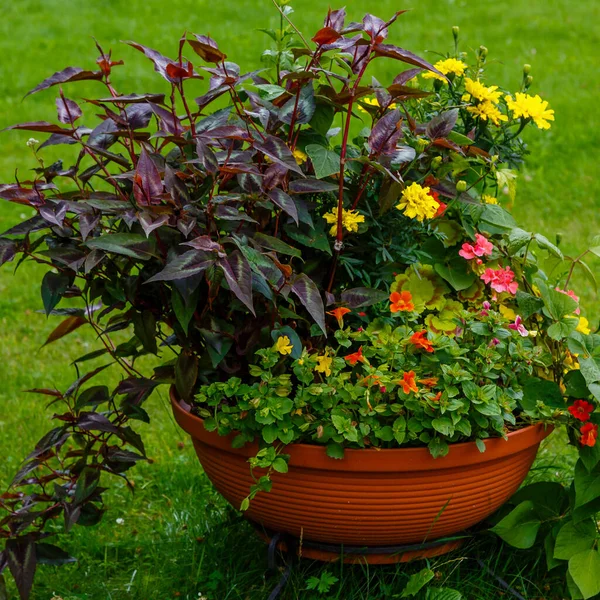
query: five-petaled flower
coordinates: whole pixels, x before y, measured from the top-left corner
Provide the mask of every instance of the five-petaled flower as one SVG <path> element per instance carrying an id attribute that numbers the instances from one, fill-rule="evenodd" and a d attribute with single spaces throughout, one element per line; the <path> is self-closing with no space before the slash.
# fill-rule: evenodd
<path id="1" fill-rule="evenodd" d="M 581 445 L 591 447 L 595 446 L 597 440 L 598 434 L 598 425 L 591 423 L 587 423 L 580 428 L 581 437 L 580 440 Z"/>
<path id="2" fill-rule="evenodd" d="M 523 337 L 527 337 L 529 334 L 529 332 L 522 323 L 522 319 L 521 316 L 517 315 L 514 322 L 508 325 L 509 328 L 516 331 Z"/>
<path id="3" fill-rule="evenodd" d="M 518 287 L 518 282 L 514 281 L 515 274 L 508 266 L 504 269 L 500 268 L 496 269 L 487 268 L 480 278 L 487 284 L 490 284 L 493 290 L 500 293 L 503 292 L 507 292 L 512 294 L 516 294 Z"/>
<path id="4" fill-rule="evenodd" d="M 426 352 L 433 353 L 434 351 L 433 344 L 427 337 L 427 332 L 423 330 L 414 333 L 410 338 L 410 342 L 416 347 L 425 350 Z"/>
<path id="5" fill-rule="evenodd" d="M 411 391 L 416 393 L 418 392 L 418 388 L 416 384 L 415 377 L 415 372 L 411 370 L 411 371 L 403 373 L 403 379 L 399 382 L 405 394 L 409 394 Z"/>
<path id="6" fill-rule="evenodd" d="M 339 327 L 342 328 L 343 326 L 343 316 L 351 312 L 351 310 L 345 307 L 339 307 L 331 311 L 328 311 L 327 314 L 334 316 L 337 320 Z"/>
<path id="7" fill-rule="evenodd" d="M 293 346 L 290 341 L 289 337 L 284 335 L 279 337 L 276 342 L 275 348 L 279 353 L 283 355 L 290 355 L 293 349 Z"/>
<path id="8" fill-rule="evenodd" d="M 389 299 L 391 303 L 390 307 L 390 311 L 394 313 L 402 311 L 410 311 L 414 310 L 414 304 L 412 301 L 412 294 L 408 291 L 404 291 L 400 292 L 391 292 Z"/>
<path id="9" fill-rule="evenodd" d="M 436 377 L 427 377 L 429 378 L 424 378 L 419 380 L 419 383 L 421 383 L 427 387 L 434 387 L 438 382 L 438 378 Z"/>
<path id="10" fill-rule="evenodd" d="M 347 361 L 353 366 L 360 362 L 364 363 L 365 361 L 365 357 L 363 356 L 362 349 L 362 345 L 357 351 L 346 356 L 343 358 Z"/>
<path id="11" fill-rule="evenodd" d="M 594 405 L 582 399 L 578 399 L 567 409 L 575 419 L 582 421 L 588 421 L 592 412 L 594 411 Z"/>
<path id="12" fill-rule="evenodd" d="M 327 354 L 317 357 L 317 365 L 315 368 L 316 371 L 325 374 L 325 376 L 330 376 L 331 374 L 332 357 Z"/>
<path id="13" fill-rule="evenodd" d="M 494 248 L 493 244 L 482 235 L 478 233 L 475 235 L 476 241 L 475 245 L 468 243 L 463 244 L 459 253 L 460 256 L 468 260 L 480 257 L 485 255 L 490 256 L 492 253 Z"/>

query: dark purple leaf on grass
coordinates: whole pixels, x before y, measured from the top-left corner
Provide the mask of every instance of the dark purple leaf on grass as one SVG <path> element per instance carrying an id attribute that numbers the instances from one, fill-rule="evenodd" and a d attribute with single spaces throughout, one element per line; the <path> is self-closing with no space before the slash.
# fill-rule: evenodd
<path id="1" fill-rule="evenodd" d="M 312 82 L 310 82 L 302 88 L 298 97 L 295 95 L 287 101 L 279 111 L 279 119 L 286 124 L 291 124 L 293 118 L 296 125 L 309 123 L 315 112 L 316 107 Z"/>
<path id="2" fill-rule="evenodd" d="M 189 400 L 193 392 L 197 378 L 199 361 L 197 356 L 185 350 L 180 353 L 175 366 L 175 383 L 178 394 L 185 400 Z"/>
<path id="3" fill-rule="evenodd" d="M 256 141 L 254 143 L 255 149 L 261 152 L 272 160 L 297 173 L 303 175 L 302 171 L 298 165 L 291 151 L 284 141 L 276 137 L 270 135 L 266 135 L 264 140 Z"/>
<path id="4" fill-rule="evenodd" d="M 152 107 L 148 104 L 132 104 L 126 107 L 124 117 L 128 124 L 130 129 L 134 130 L 146 128 L 149 124 L 153 113 Z"/>
<path id="5" fill-rule="evenodd" d="M 54 309 L 66 291 L 70 284 L 70 278 L 66 275 L 62 273 L 56 273 L 49 271 L 43 276 L 41 287 L 41 294 L 45 310 L 47 315 Z"/>
<path id="6" fill-rule="evenodd" d="M 325 320 L 324 305 L 318 289 L 316 285 L 309 277 L 304 274 L 299 274 L 295 279 L 292 285 L 291 290 L 298 298 L 302 304 L 309 313 L 320 328 L 326 335 Z"/>
<path id="7" fill-rule="evenodd" d="M 202 165 L 207 173 L 212 174 L 218 173 L 219 165 L 215 153 L 205 141 L 198 139 L 196 143 L 196 151 Z"/>
<path id="8" fill-rule="evenodd" d="M 45 346 L 69 334 L 88 322 L 85 318 L 78 316 L 69 316 L 58 325 L 50 334 L 43 346 Z"/>
<path id="9" fill-rule="evenodd" d="M 339 188 L 338 184 L 335 184 L 320 180 L 307 178 L 308 179 L 295 180 L 289 183 L 289 192 L 292 194 L 318 193 L 337 192 Z"/>
<path id="10" fill-rule="evenodd" d="M 114 103 L 127 104 L 144 103 L 148 101 L 160 104 L 164 103 L 165 94 L 132 94 L 126 95 L 99 99 L 95 102 L 104 103 Z"/>
<path id="11" fill-rule="evenodd" d="M 125 41 L 125 43 L 131 46 L 144 54 L 145 56 L 151 60 L 154 65 L 155 70 L 164 78 L 172 84 L 175 80 L 169 76 L 167 72 L 167 66 L 174 63 L 174 62 L 157 51 L 132 41 Z"/>
<path id="12" fill-rule="evenodd" d="M 82 116 L 82 111 L 77 103 L 61 95 L 56 98 L 57 115 L 60 122 L 67 124 L 72 124 L 79 118 Z"/>
<path id="13" fill-rule="evenodd" d="M 291 217 L 297 225 L 299 224 L 297 208 L 293 199 L 286 193 L 279 188 L 275 188 L 267 193 L 272 202 Z"/>
<path id="14" fill-rule="evenodd" d="M 400 100 L 400 101 L 409 99 L 424 98 L 433 94 L 430 92 L 407 86 L 394 83 L 387 88 L 393 100 Z"/>
<path id="15" fill-rule="evenodd" d="M 53 133 L 50 137 L 43 142 L 39 147 L 40 150 L 46 147 L 51 146 L 64 144 L 69 145 L 77 144 L 78 140 L 72 137 L 66 135 Z"/>
<path id="16" fill-rule="evenodd" d="M 101 80 L 103 75 L 101 71 L 90 71 L 75 67 L 67 67 L 61 71 L 57 72 L 42 82 L 33 89 L 27 93 L 25 97 L 29 95 L 58 84 L 61 84 L 75 81 L 86 80 Z"/>
<path id="17" fill-rule="evenodd" d="M 214 259 L 210 255 L 203 251 L 199 250 L 191 250 L 183 254 L 168 262 L 164 269 L 149 279 L 146 283 L 158 281 L 169 281 L 187 278 L 202 273 L 214 263 Z"/>
<path id="18" fill-rule="evenodd" d="M 452 109 L 436 116 L 426 125 L 426 134 L 431 140 L 435 140 L 439 138 L 446 138 L 456 124 L 459 112 L 458 109 Z"/>
<path id="19" fill-rule="evenodd" d="M 116 254 L 144 260 L 148 260 L 155 255 L 154 242 L 139 234 L 116 233 L 118 234 L 107 234 L 97 238 L 94 238 L 86 242 L 86 246 L 92 249 L 102 250 L 106 253 L 111 254 Z"/>
<path id="20" fill-rule="evenodd" d="M 341 300 L 351 308 L 361 308 L 370 306 L 386 300 L 388 298 L 388 294 L 381 290 L 361 287 L 347 290 L 341 293 Z"/>
<path id="21" fill-rule="evenodd" d="M 29 598 L 32 587 L 37 564 L 35 548 L 34 542 L 28 538 L 19 538 L 6 540 L 5 552 L 9 569 L 13 577 L 21 599 L 25 600 Z"/>
<path id="22" fill-rule="evenodd" d="M 10 261 L 12 261 L 16 253 L 17 246 L 15 242 L 12 240 L 4 238 L 0 238 L 0 266 Z"/>
<path id="23" fill-rule="evenodd" d="M 36 550 L 37 562 L 40 564 L 45 564 L 55 566 L 59 566 L 72 563 L 77 562 L 75 558 L 70 556 L 69 554 L 59 547 L 52 544 L 38 542 L 36 545 Z"/>
<path id="24" fill-rule="evenodd" d="M 136 168 L 133 188 L 134 196 L 138 205 L 142 206 L 146 206 L 160 203 L 163 190 L 163 185 L 161 177 L 157 167 L 145 149 L 143 147 Z"/>
<path id="25" fill-rule="evenodd" d="M 159 118 L 161 126 L 165 131 L 176 136 L 182 135 L 185 131 L 179 119 L 170 112 L 155 104 L 149 101 L 149 105 L 150 105 L 154 114 Z"/>
<path id="26" fill-rule="evenodd" d="M 22 187 L 15 184 L 2 184 L 0 187 L 0 198 L 13 202 L 26 205 L 37 206 L 44 203 L 44 196 L 41 190 L 37 188 L 31 189 Z"/>
<path id="27" fill-rule="evenodd" d="M 376 123 L 369 137 L 369 144 L 372 153 L 376 155 L 383 154 L 391 154 L 395 149 L 399 138 L 402 132 L 400 128 L 401 118 L 399 110 L 394 110 L 387 113 L 380 119 Z"/>
<path id="28" fill-rule="evenodd" d="M 325 27 L 330 27 L 334 29 L 339 32 L 343 29 L 346 15 L 345 9 L 341 8 L 343 9 L 333 10 L 329 9 L 327 16 L 325 19 L 324 24 Z"/>
<path id="29" fill-rule="evenodd" d="M 255 314 L 252 297 L 252 279 L 251 268 L 245 257 L 240 252 L 235 251 L 226 258 L 219 259 L 218 263 L 232 292 L 240 301 L 246 305 L 253 315 Z"/>
<path id="30" fill-rule="evenodd" d="M 51 133 L 60 133 L 60 134 L 72 136 L 73 132 L 71 129 L 63 128 L 55 124 L 44 121 L 36 121 L 34 122 L 28 122 L 16 124 L 5 128 L 5 130 L 21 130 Z"/>
<path id="31" fill-rule="evenodd" d="M 409 51 L 390 44 L 378 44 L 375 48 L 375 55 L 378 57 L 387 57 L 395 59 L 405 63 L 410 64 L 435 73 L 445 78 L 445 76 L 428 62 L 420 57 Z"/>
<path id="32" fill-rule="evenodd" d="M 95 229 L 98 224 L 100 220 L 100 213 L 93 211 L 95 212 L 84 212 L 79 215 L 79 223 L 81 236 L 83 241 L 85 242 L 90 233 Z"/>
<path id="33" fill-rule="evenodd" d="M 105 416 L 99 413 L 93 412 L 82 412 L 77 424 L 81 429 L 91 431 L 96 431 L 112 433 L 117 433 L 117 427 Z"/>
<path id="34" fill-rule="evenodd" d="M 409 81 L 415 77 L 421 72 L 422 68 L 412 68 L 414 69 L 409 69 L 401 73 L 394 78 L 393 83 L 394 84 L 403 86 Z"/>
<path id="35" fill-rule="evenodd" d="M 119 129 L 116 123 L 111 119 L 105 119 L 96 127 L 94 129 L 90 134 L 87 141 L 87 145 L 95 148 L 108 149 L 116 140 L 116 136 L 111 134 L 116 133 Z"/>
<path id="36" fill-rule="evenodd" d="M 218 49 L 216 42 L 209 37 L 202 35 L 192 34 L 196 38 L 187 40 L 190 45 L 196 53 L 204 60 L 211 63 L 221 63 L 226 59 L 226 55 Z"/>
<path id="37" fill-rule="evenodd" d="M 388 30 L 386 24 L 382 19 L 367 13 L 363 19 L 363 29 L 376 44 L 381 43 L 388 35 Z"/>

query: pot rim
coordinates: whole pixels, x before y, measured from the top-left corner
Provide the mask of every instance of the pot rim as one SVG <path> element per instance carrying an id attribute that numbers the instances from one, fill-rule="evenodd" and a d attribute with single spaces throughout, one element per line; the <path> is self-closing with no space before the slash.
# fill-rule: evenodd
<path id="1" fill-rule="evenodd" d="M 449 452 L 445 457 L 433 458 L 427 447 L 394 448 L 390 449 L 368 448 L 363 449 L 345 448 L 344 459 L 335 459 L 328 456 L 324 445 L 300 443 L 293 443 L 285 446 L 285 453 L 290 455 L 289 465 L 322 470 L 379 472 L 398 471 L 433 471 L 449 469 L 493 461 L 528 450 L 540 444 L 553 430 L 553 426 L 537 423 L 509 433 L 506 440 L 501 437 L 483 440 L 487 450 L 481 454 L 474 441 L 451 443 Z M 175 419 L 181 428 L 191 436 L 195 443 L 201 443 L 225 452 L 241 455 L 249 458 L 255 456 L 259 447 L 256 442 L 248 443 L 241 448 L 232 448 L 231 443 L 236 434 L 221 436 L 204 428 L 204 420 L 190 412 L 190 406 L 178 398 L 175 387 L 171 386 L 169 394 Z"/>

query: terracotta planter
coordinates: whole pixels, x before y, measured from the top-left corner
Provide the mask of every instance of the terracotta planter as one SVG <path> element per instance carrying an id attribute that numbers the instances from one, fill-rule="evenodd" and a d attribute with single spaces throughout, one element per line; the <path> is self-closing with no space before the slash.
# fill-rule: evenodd
<path id="1" fill-rule="evenodd" d="M 533 463 L 540 443 L 551 431 L 538 424 L 509 434 L 507 441 L 497 437 L 486 441 L 486 451 L 481 454 L 473 442 L 453 444 L 447 457 L 433 459 L 426 448 L 387 449 L 347 449 L 343 460 L 329 459 L 323 446 L 291 443 L 284 452 L 290 455 L 288 474 L 274 473 L 272 492 L 259 494 L 250 504 L 246 517 L 272 531 L 289 533 L 304 540 L 328 544 L 361 547 L 378 547 L 417 544 L 450 536 L 480 522 L 502 505 L 519 487 Z M 171 391 L 171 400 L 176 421 L 191 437 L 203 468 L 219 492 L 237 509 L 247 494 L 252 481 L 247 460 L 257 452 L 257 445 L 248 445 L 240 449 L 231 449 L 231 437 L 223 437 L 205 430 L 202 419 L 190 414 Z M 451 548 L 441 546 L 426 552 L 418 552 L 419 556 L 439 554 Z M 324 559 L 333 558 L 321 550 L 302 554 Z M 391 562 L 373 557 L 369 562 Z"/>

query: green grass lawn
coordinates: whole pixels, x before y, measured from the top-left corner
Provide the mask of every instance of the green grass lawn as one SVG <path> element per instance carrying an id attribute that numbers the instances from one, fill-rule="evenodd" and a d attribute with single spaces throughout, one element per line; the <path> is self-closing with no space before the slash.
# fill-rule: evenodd
<path id="1" fill-rule="evenodd" d="M 361 19 L 365 7 L 384 18 L 402 7 L 415 9 L 400 18 L 391 35 L 392 42 L 417 52 L 451 50 L 451 25 L 460 24 L 463 49 L 486 45 L 490 52 L 489 82 L 517 89 L 523 63 L 531 63 L 534 80 L 533 93 L 540 93 L 556 111 L 556 120 L 549 132 L 530 131 L 532 159 L 520 177 L 515 212 L 518 220 L 553 239 L 556 231 L 562 233 L 562 247 L 568 255 L 584 248 L 589 238 L 599 233 L 600 186 L 597 171 L 600 80 L 597 75 L 600 4 L 593 0 L 424 0 L 410 4 L 389 0 L 345 1 L 351 19 Z M 97 529 L 78 529 L 65 543 L 81 559 L 77 565 L 59 569 L 41 567 L 34 598 L 46 600 L 55 595 L 66 600 L 198 598 L 201 592 L 208 600 L 261 600 L 268 597 L 280 574 L 268 574 L 265 548 L 212 489 L 198 466 L 191 444 L 173 423 L 164 393 L 151 400 L 153 422 L 145 428 L 149 455 L 155 460 L 134 472 L 135 494 L 118 487 L 111 496 L 105 520 Z M 118 41 L 132 39 L 173 56 L 183 30 L 212 34 L 231 59 L 248 70 L 259 67 L 261 47 L 267 38 L 256 29 L 277 25 L 278 19 L 270 0 L 183 0 L 167 3 L 156 0 L 24 0 L 3 3 L 0 24 L 0 128 L 25 120 L 54 120 L 54 89 L 21 101 L 25 93 L 50 74 L 69 65 L 93 69 L 96 53 L 91 35 L 128 65 L 127 71 L 115 69 L 114 84 L 123 93 L 161 91 L 162 83 L 145 57 Z M 15 279 L 8 264 L 0 273 L 0 487 L 4 488 L 21 461 L 48 426 L 51 411 L 45 410 L 42 399 L 22 392 L 31 387 L 65 387 L 75 376 L 69 362 L 94 347 L 94 338 L 82 331 L 41 350 L 42 343 L 56 324 L 35 311 L 40 308 L 39 281 L 44 270 L 27 264 Z M 535 563 L 523 553 L 511 551 L 484 537 L 456 553 L 432 562 L 439 584 L 457 588 L 468 598 L 491 600 L 500 597 L 497 581 L 482 572 L 475 559 L 481 557 L 527 598 L 551 597 Z M 346 600 L 395 598 L 411 574 L 423 565 L 376 568 L 301 563 L 283 597 L 289 599 L 337 598 Z M 34 165 L 25 133 L 7 132 L 0 134 L 0 183 L 12 183 L 17 165 L 22 180 Z M 319 28 L 329 3 L 324 0 L 297 0 L 294 22 L 310 35 Z M 326 595 L 306 591 L 306 578 L 320 575 L 324 569 L 339 579 Z M 558 477 L 566 457 L 556 456 L 552 443 L 546 445 L 538 466 Z M 29 214 L 22 206 L 0 204 L 0 232 Z M 597 323 L 595 293 L 585 282 L 577 281 L 592 321 Z M 96 83 L 71 84 L 66 93 L 77 99 L 93 93 Z M 68 146 L 48 153 L 48 161 L 63 157 L 68 165 Z M 379 80 L 388 84 L 396 73 L 385 70 L 376 73 Z"/>

